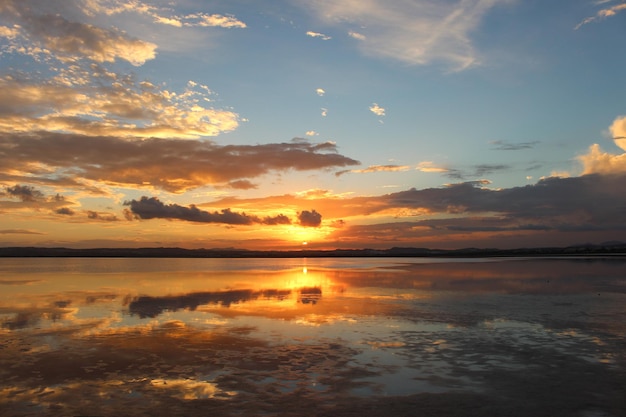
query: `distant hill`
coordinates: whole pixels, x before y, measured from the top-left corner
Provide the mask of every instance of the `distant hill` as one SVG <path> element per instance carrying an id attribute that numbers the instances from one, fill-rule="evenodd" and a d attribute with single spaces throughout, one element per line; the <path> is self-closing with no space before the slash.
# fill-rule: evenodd
<path id="1" fill-rule="evenodd" d="M 351 249 L 317 250 L 308 249 L 281 251 L 264 251 L 229 248 L 225 249 L 190 249 L 161 247 L 155 248 L 93 248 L 89 249 L 30 247 L 6 247 L 0 248 L 0 257 L 119 257 L 142 258 L 279 258 L 324 257 L 492 257 L 515 256 L 560 256 L 583 255 L 626 255 L 626 242 L 608 242 L 601 244 L 588 244 L 564 247 L 549 247 L 506 249 L 484 248 L 469 248 L 450 250 L 404 247 L 395 247 L 387 249 Z"/>

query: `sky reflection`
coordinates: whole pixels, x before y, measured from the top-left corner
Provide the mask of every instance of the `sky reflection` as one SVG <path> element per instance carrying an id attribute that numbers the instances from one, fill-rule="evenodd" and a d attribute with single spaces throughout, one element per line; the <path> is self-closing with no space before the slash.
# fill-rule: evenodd
<path id="1" fill-rule="evenodd" d="M 0 378 L 5 381 L 0 393 L 0 404 L 14 415 L 78 415 L 100 410 L 99 415 L 140 415 L 158 410 L 193 415 L 211 410 L 222 415 L 300 410 L 324 400 L 326 406 L 318 415 L 336 415 L 356 409 L 353 398 L 375 410 L 387 401 L 408 406 L 420 395 L 420 404 L 431 404 L 439 394 L 482 407 L 488 415 L 504 408 L 532 413 L 540 408 L 524 400 L 530 392 L 553 415 L 599 410 L 617 416 L 624 405 L 619 388 L 625 386 L 626 262 L 618 258 L 585 260 L 545 259 L 456 260 L 448 263 L 406 259 L 356 261 L 338 260 L 336 269 L 330 260 L 268 260 L 238 261 L 239 269 L 221 262 L 222 268 L 195 260 L 159 271 L 153 264 L 143 271 L 136 265 L 115 260 L 105 269 L 97 260 L 95 270 L 89 273 L 89 259 L 75 260 L 58 269 L 20 271 L 16 264 L 3 266 L 5 274 L 0 284 Z M 529 385 L 559 386 L 550 399 Z M 572 394 L 602 399 L 589 405 L 572 398 Z M 499 399 L 514 398 L 507 407 Z"/>

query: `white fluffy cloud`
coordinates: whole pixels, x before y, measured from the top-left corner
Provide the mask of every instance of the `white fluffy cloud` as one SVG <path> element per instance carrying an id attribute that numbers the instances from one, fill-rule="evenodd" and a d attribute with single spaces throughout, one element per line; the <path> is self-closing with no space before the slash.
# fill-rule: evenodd
<path id="1" fill-rule="evenodd" d="M 609 130 L 610 130 L 611 135 L 617 146 L 626 151 L 626 116 L 622 116 L 615 119 Z"/>
<path id="2" fill-rule="evenodd" d="M 589 149 L 587 154 L 583 155 L 578 158 L 583 165 L 583 174 L 590 174 L 594 173 L 603 174 L 607 174 L 626 173 L 626 153 L 618 154 L 613 154 L 603 151 L 598 144 L 594 144 Z M 626 152 L 626 116 L 617 117 L 609 128 L 610 134 L 616 145 Z"/>

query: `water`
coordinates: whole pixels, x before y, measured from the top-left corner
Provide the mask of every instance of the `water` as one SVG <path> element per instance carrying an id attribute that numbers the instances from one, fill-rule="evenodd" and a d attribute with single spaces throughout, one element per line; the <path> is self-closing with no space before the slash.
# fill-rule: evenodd
<path id="1" fill-rule="evenodd" d="M 84 259 L 80 258 L 0 259 L 0 416 L 55 415 L 233 415 L 292 416 L 392 415 L 626 416 L 626 257 L 596 257 L 592 258 L 460 259 L 397 258 L 235 259 Z"/>

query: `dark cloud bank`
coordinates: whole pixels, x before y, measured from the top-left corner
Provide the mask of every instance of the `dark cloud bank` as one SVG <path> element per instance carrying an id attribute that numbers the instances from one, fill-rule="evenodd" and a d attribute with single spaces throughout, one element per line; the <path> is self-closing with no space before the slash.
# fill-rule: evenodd
<path id="1" fill-rule="evenodd" d="M 244 212 L 238 213 L 233 211 L 229 208 L 218 211 L 211 212 L 200 209 L 193 204 L 188 207 L 175 204 L 165 204 L 155 197 L 148 197 L 144 196 L 137 200 L 125 201 L 125 205 L 129 206 L 131 213 L 141 219 L 153 219 L 157 218 L 172 219 L 203 223 L 218 223 L 234 225 L 281 225 L 292 224 L 292 220 L 288 217 L 282 214 L 275 216 L 271 216 L 261 217 L 247 214 Z M 298 214 L 298 224 L 308 227 L 317 227 L 321 225 L 322 216 L 314 210 L 310 211 L 304 211 Z"/>

